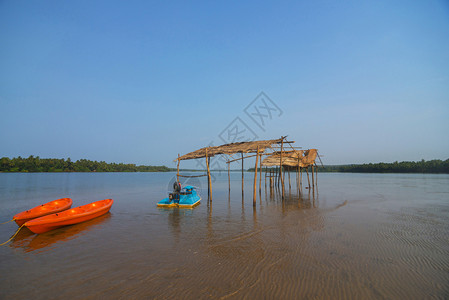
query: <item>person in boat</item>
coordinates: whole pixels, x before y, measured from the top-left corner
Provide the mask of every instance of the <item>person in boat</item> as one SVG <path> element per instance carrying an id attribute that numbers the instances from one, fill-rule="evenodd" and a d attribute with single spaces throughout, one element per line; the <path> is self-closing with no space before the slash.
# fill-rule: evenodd
<path id="1" fill-rule="evenodd" d="M 169 194 L 170 201 L 171 200 L 179 200 L 180 196 L 179 196 L 181 192 L 181 183 L 177 181 L 175 181 L 173 185 L 173 192 Z"/>

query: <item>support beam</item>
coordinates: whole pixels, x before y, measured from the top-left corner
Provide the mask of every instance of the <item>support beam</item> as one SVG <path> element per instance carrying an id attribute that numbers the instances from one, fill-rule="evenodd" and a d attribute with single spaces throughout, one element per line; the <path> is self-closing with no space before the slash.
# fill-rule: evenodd
<path id="1" fill-rule="evenodd" d="M 261 193 L 261 189 L 262 173 L 262 154 L 260 154 L 259 159 L 259 178 L 260 176 L 259 181 L 259 193 Z"/>
<path id="2" fill-rule="evenodd" d="M 210 169 L 209 165 L 210 163 L 208 155 L 208 151 L 206 147 L 206 164 L 207 168 L 208 182 L 208 197 L 211 202 L 212 202 L 212 193 L 211 180 Z"/>
<path id="3" fill-rule="evenodd" d="M 267 167 L 265 167 L 265 189 L 267 185 L 267 178 L 266 180 L 267 176 Z"/>
<path id="4" fill-rule="evenodd" d="M 243 200 L 244 192 L 244 165 L 243 152 L 241 153 L 242 167 L 242 198 Z"/>
<path id="5" fill-rule="evenodd" d="M 281 184 L 282 186 L 282 199 L 284 199 L 284 183 L 282 171 L 282 154 L 283 150 L 284 138 L 282 138 L 281 144 L 280 161 L 280 172 L 279 172 Z"/>
<path id="6" fill-rule="evenodd" d="M 309 167 L 306 167 L 307 176 L 308 182 L 308 186 L 310 190 L 311 185 L 310 184 L 309 172 L 308 171 Z"/>
<path id="7" fill-rule="evenodd" d="M 228 162 L 228 191 L 230 192 L 231 187 L 230 182 L 230 165 Z"/>
<path id="8" fill-rule="evenodd" d="M 180 176 L 179 171 L 180 160 L 179 159 L 180 155 L 178 152 L 178 156 L 177 169 L 177 182 L 179 182 L 179 174 Z"/>
<path id="9" fill-rule="evenodd" d="M 253 206 L 256 206 L 256 201 L 257 197 L 256 193 L 257 185 L 258 165 L 259 155 L 259 145 L 257 148 L 257 152 L 255 166 L 254 176 L 253 191 Z"/>
<path id="10" fill-rule="evenodd" d="M 311 167 L 312 171 L 312 187 L 314 188 L 315 187 L 314 172 L 314 167 L 313 163 Z"/>

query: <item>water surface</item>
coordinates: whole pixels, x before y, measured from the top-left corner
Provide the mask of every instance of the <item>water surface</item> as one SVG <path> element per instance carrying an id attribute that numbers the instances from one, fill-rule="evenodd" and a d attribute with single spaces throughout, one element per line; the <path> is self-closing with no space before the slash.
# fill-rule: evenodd
<path id="1" fill-rule="evenodd" d="M 311 191 L 304 189 L 299 196 L 293 178 L 291 190 L 286 181 L 286 198 L 282 201 L 278 192 L 272 195 L 262 186 L 255 209 L 252 204 L 252 173 L 245 173 L 245 192 L 242 200 L 240 173 L 231 173 L 231 194 L 228 193 L 227 174 L 215 174 L 212 204 L 208 204 L 206 180 L 191 181 L 202 189 L 202 203 L 194 209 L 158 209 L 155 203 L 166 196 L 174 173 L 88 173 L 0 174 L 0 222 L 7 221 L 16 213 L 48 201 L 64 197 L 72 197 L 75 207 L 109 197 L 115 201 L 110 213 L 88 222 L 36 235 L 25 229 L 10 243 L 0 248 L 0 299 L 52 298 L 95 299 L 99 297 L 118 298 L 163 298 L 190 299 L 194 298 L 249 299 L 259 298 L 278 299 L 318 298 L 323 299 L 416 299 L 449 297 L 449 175 L 383 174 L 318 174 L 319 190 Z M 18 228 L 13 222 L 0 226 L 0 241 L 6 240 Z"/>

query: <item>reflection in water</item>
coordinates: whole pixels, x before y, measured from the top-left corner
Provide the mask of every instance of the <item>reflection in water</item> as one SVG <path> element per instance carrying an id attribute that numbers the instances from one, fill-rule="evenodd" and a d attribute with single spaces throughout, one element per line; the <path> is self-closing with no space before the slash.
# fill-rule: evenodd
<path id="1" fill-rule="evenodd" d="M 25 227 L 20 232 L 13 240 L 10 245 L 11 247 L 21 249 L 25 252 L 29 252 L 42 249 L 49 250 L 48 248 L 58 243 L 62 243 L 76 238 L 87 233 L 99 225 L 107 222 L 111 217 L 111 213 L 105 214 L 92 220 L 73 225 L 67 226 L 41 234 L 35 234 Z"/>

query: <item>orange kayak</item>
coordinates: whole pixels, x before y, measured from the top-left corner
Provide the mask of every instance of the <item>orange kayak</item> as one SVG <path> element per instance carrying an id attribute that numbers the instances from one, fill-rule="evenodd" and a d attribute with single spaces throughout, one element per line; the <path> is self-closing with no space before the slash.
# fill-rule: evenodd
<path id="1" fill-rule="evenodd" d="M 64 198 L 56 200 L 41 205 L 33 208 L 29 210 L 16 214 L 13 218 L 19 227 L 28 221 L 33 219 L 48 215 L 50 214 L 57 213 L 70 208 L 72 204 L 72 199 L 68 198 Z"/>
<path id="2" fill-rule="evenodd" d="M 93 219 L 107 213 L 110 209 L 113 203 L 113 199 L 105 199 L 81 206 L 60 212 L 34 219 L 27 222 L 24 225 L 33 232 L 38 234 L 46 232 L 63 226 L 76 224 Z"/>

